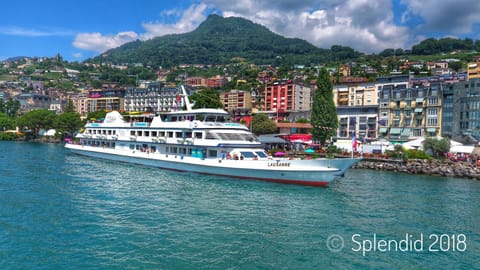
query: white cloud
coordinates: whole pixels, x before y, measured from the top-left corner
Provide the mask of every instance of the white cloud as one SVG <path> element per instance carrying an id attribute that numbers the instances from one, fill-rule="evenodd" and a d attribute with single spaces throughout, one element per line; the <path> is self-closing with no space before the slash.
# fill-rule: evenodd
<path id="1" fill-rule="evenodd" d="M 141 24 L 146 31 L 146 33 L 142 34 L 142 39 L 146 39 L 158 36 L 162 36 L 167 34 L 182 33 L 189 32 L 195 29 L 200 23 L 204 21 L 206 17 L 204 14 L 208 6 L 204 4 L 197 5 L 191 5 L 188 9 L 184 11 L 177 23 L 173 24 L 151 23 L 147 23 Z M 171 10 L 166 12 L 166 14 L 178 14 L 178 10 Z"/>
<path id="2" fill-rule="evenodd" d="M 273 31 L 284 36 L 302 38 L 319 47 L 328 48 L 333 45 L 340 45 L 349 46 L 362 52 L 378 52 L 386 48 L 404 48 L 408 41 L 408 33 L 407 28 L 395 25 L 393 21 L 393 13 L 390 1 L 376 0 L 320 1 L 302 1 L 303 5 L 295 6 L 292 1 L 277 1 L 273 4 L 269 1 L 261 1 L 244 0 L 237 1 L 235 5 L 229 5 L 224 1 L 208 1 L 211 3 L 221 5 L 224 16 L 241 16 L 266 26 Z M 253 3 L 257 6 L 254 10 L 250 8 Z"/>
<path id="3" fill-rule="evenodd" d="M 43 29 L 45 30 L 40 29 L 26 28 L 14 26 L 0 26 L 0 34 L 7 35 L 15 36 L 34 37 L 58 36 L 66 36 L 73 35 L 73 32 L 69 31 L 54 29 Z"/>
<path id="4" fill-rule="evenodd" d="M 74 47 L 81 49 L 99 52 L 103 52 L 109 49 L 117 47 L 125 43 L 138 39 L 138 35 L 134 32 L 121 32 L 117 34 L 109 36 L 105 36 L 100 33 L 82 33 L 77 35 L 73 43 Z"/>
<path id="5" fill-rule="evenodd" d="M 168 34 L 189 32 L 195 29 L 206 17 L 204 14 L 208 5 L 202 4 L 190 6 L 187 10 L 183 11 L 182 15 L 176 23 L 172 24 L 166 24 L 155 22 L 143 23 L 142 26 L 145 30 L 145 32 L 140 34 L 133 32 L 122 32 L 115 35 L 104 35 L 100 33 L 82 33 L 77 35 L 73 43 L 74 47 L 81 49 L 98 52 L 100 53 L 110 49 L 118 47 L 124 44 L 138 39 L 143 40 L 149 39 L 158 36 L 162 36 Z M 174 10 L 164 11 L 166 15 L 178 14 L 178 11 Z"/>

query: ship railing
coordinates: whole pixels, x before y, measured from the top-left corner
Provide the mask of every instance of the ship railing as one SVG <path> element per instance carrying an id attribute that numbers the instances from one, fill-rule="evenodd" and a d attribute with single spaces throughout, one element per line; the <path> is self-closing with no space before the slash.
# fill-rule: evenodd
<path id="1" fill-rule="evenodd" d="M 163 137 L 152 137 L 151 139 L 153 142 L 164 143 L 166 142 L 166 139 Z"/>

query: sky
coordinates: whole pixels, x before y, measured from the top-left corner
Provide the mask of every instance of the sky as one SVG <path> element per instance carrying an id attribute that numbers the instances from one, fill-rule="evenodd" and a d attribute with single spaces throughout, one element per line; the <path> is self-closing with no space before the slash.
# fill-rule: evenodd
<path id="1" fill-rule="evenodd" d="M 274 32 L 283 36 L 301 38 L 320 48 L 329 48 L 333 45 L 349 46 L 363 53 L 378 53 L 387 48 L 396 48 L 409 49 L 414 45 L 427 38 L 443 38 L 443 37 L 480 39 L 480 1 L 476 0 L 303 0 L 178 0 L 174 1 L 162 0 L 86 0 L 78 1 L 26 0 L 20 1 L 4 1 L 0 10 L 0 61 L 12 57 L 20 56 L 39 57 L 52 57 L 59 54 L 67 61 L 82 61 L 134 40 L 146 40 L 167 34 L 191 32 L 212 13 L 227 17 L 241 17 L 265 26 Z"/>

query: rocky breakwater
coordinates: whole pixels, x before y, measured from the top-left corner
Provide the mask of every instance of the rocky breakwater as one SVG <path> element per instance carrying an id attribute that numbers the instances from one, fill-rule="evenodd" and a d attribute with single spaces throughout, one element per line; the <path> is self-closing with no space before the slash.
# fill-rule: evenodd
<path id="1" fill-rule="evenodd" d="M 352 168 L 361 169 L 381 170 L 412 174 L 422 174 L 440 176 L 469 178 L 473 179 L 480 180 L 480 168 L 471 163 L 463 162 L 444 161 L 436 160 L 401 160 L 379 159 L 363 159 Z"/>

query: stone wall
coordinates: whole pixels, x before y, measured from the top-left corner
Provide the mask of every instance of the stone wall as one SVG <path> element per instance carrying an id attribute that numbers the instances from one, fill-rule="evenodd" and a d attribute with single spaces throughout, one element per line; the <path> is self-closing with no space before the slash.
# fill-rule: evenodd
<path id="1" fill-rule="evenodd" d="M 468 178 L 480 180 L 480 168 L 474 164 L 465 162 L 442 161 L 436 160 L 404 160 L 406 161 L 399 160 L 377 159 L 363 159 L 352 168 L 363 169 L 381 170 L 413 174 L 422 174 L 439 176 L 458 177 Z"/>

